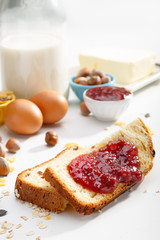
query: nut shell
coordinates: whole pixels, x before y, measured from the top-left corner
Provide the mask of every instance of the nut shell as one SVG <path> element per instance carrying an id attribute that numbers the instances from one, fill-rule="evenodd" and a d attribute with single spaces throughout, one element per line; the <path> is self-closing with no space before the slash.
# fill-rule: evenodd
<path id="1" fill-rule="evenodd" d="M 101 78 L 105 77 L 105 73 L 102 71 L 97 69 L 93 69 L 91 73 L 92 76 L 99 76 Z"/>
<path id="2" fill-rule="evenodd" d="M 91 74 L 90 70 L 87 68 L 83 68 L 78 72 L 77 77 L 86 77 Z"/>
<path id="3" fill-rule="evenodd" d="M 7 176 L 9 174 L 10 170 L 9 164 L 5 158 L 1 157 L 0 158 L 0 176 Z"/>
<path id="4" fill-rule="evenodd" d="M 16 153 L 20 148 L 20 142 L 17 140 L 13 138 L 11 138 L 7 141 L 6 145 L 6 149 L 7 148 L 9 152 Z"/>
<path id="5" fill-rule="evenodd" d="M 103 84 L 107 83 L 111 81 L 111 78 L 108 76 L 106 76 L 101 79 L 102 80 L 102 84 Z"/>
<path id="6" fill-rule="evenodd" d="M 1 142 L 0 145 L 0 157 L 4 157 L 3 158 L 5 157 L 5 149 L 3 145 L 2 144 Z"/>
<path id="7" fill-rule="evenodd" d="M 81 113 L 83 116 L 87 116 L 91 113 L 90 112 L 86 105 L 84 101 L 82 103 L 81 101 L 80 107 Z"/>
<path id="8" fill-rule="evenodd" d="M 55 146 L 57 144 L 58 140 L 58 134 L 54 131 L 48 131 L 45 136 L 45 140 L 47 144 L 51 146 Z"/>
<path id="9" fill-rule="evenodd" d="M 103 82 L 101 82 L 101 78 L 100 77 L 95 75 L 96 76 L 92 76 L 88 81 L 88 85 L 99 85 Z"/>

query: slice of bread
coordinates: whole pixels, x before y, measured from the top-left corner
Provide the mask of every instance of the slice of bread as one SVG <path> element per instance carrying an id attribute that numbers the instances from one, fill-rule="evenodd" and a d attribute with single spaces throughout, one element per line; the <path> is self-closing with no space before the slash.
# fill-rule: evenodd
<path id="1" fill-rule="evenodd" d="M 67 204 L 67 201 L 58 193 L 54 187 L 53 187 L 44 179 L 43 174 L 46 168 L 50 166 L 52 166 L 52 161 L 53 163 L 54 159 L 51 159 L 51 160 L 24 171 L 20 173 L 17 177 L 15 187 L 15 196 L 20 199 L 38 205 L 38 206 L 49 210 L 57 213 L 62 212 L 65 208 Z"/>
<path id="2" fill-rule="evenodd" d="M 74 156 L 91 152 L 104 146 L 110 141 L 118 139 L 128 141 L 134 144 L 138 149 L 138 154 L 140 162 L 140 169 L 145 176 L 151 169 L 153 165 L 153 159 L 155 152 L 153 148 L 152 140 L 147 128 L 141 120 L 142 119 L 138 119 L 133 122 L 118 131 L 98 144 L 90 148 L 78 148 L 75 152 L 75 148 L 66 149 L 62 154 L 58 155 L 48 168 L 45 170 L 44 175 L 45 179 L 53 186 L 54 186 L 61 195 L 74 207 L 77 212 L 85 214 L 90 214 L 101 209 L 116 198 L 123 192 L 130 188 L 130 187 L 136 183 L 131 182 L 127 183 L 120 183 L 116 189 L 112 193 L 106 194 L 102 194 L 91 191 L 84 188 L 79 184 L 76 183 L 70 175 L 67 168 L 68 164 L 76 157 Z M 77 152 L 77 154 L 74 153 Z"/>

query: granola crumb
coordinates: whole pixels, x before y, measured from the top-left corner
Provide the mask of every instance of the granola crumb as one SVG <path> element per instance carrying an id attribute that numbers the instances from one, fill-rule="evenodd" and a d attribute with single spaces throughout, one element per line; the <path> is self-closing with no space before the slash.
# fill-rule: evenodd
<path id="1" fill-rule="evenodd" d="M 22 224 L 18 224 L 16 227 L 16 229 L 18 229 L 22 227 Z"/>
<path id="2" fill-rule="evenodd" d="M 117 198 L 116 199 L 115 197 L 114 202 L 117 202 Z"/>
<path id="3" fill-rule="evenodd" d="M 131 187 L 129 190 L 129 192 L 132 192 L 133 188 Z"/>
<path id="4" fill-rule="evenodd" d="M 34 240 L 40 240 L 40 236 L 39 236 Z"/>
<path id="5" fill-rule="evenodd" d="M 7 161 L 11 163 L 15 162 L 16 158 L 15 156 L 11 157 L 7 157 Z"/>
<path id="6" fill-rule="evenodd" d="M 126 124 L 126 122 L 122 121 L 118 121 L 114 123 L 114 125 L 119 126 L 125 126 Z"/>
<path id="7" fill-rule="evenodd" d="M 109 128 L 108 127 L 104 127 L 104 130 L 108 130 Z"/>
<path id="8" fill-rule="evenodd" d="M 2 178 L 0 178 L 0 186 L 5 186 L 6 184 L 6 179 Z"/>
<path id="9" fill-rule="evenodd" d="M 148 125 L 147 128 L 150 135 L 154 135 L 155 134 L 153 130 L 151 130 L 151 129 Z"/>
<path id="10" fill-rule="evenodd" d="M 147 193 L 149 191 L 146 189 L 145 188 L 144 193 Z"/>
<path id="11" fill-rule="evenodd" d="M 51 219 L 51 215 L 49 215 L 45 217 L 45 220 L 50 220 Z"/>
<path id="12" fill-rule="evenodd" d="M 66 143 L 65 146 L 66 148 L 70 147 L 79 146 L 76 142 L 68 142 L 70 143 Z"/>
<path id="13" fill-rule="evenodd" d="M 29 220 L 28 219 L 28 217 L 24 216 L 19 216 L 25 221 Z"/>
<path id="14" fill-rule="evenodd" d="M 14 167 L 12 166 L 10 166 L 10 172 L 13 172 L 14 171 Z"/>
<path id="15" fill-rule="evenodd" d="M 159 190 L 157 191 L 156 192 L 156 193 L 160 193 L 160 190 Z"/>

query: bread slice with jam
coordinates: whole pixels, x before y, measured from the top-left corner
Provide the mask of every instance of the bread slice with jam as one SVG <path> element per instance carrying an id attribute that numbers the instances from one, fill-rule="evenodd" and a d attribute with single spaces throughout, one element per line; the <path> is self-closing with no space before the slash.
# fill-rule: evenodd
<path id="1" fill-rule="evenodd" d="M 108 193 L 102 193 L 88 189 L 81 184 L 76 182 L 70 174 L 69 171 L 69 166 L 75 158 L 85 154 L 89 154 L 98 151 L 113 141 L 121 141 L 132 144 L 138 151 L 138 157 L 140 165 L 139 169 L 144 176 L 152 169 L 153 163 L 153 158 L 155 154 L 153 147 L 152 140 L 147 128 L 140 118 L 122 128 L 118 131 L 105 139 L 98 144 L 90 148 L 72 147 L 65 150 L 55 158 L 45 171 L 44 174 L 45 179 L 57 190 L 59 194 L 65 198 L 73 207 L 78 213 L 89 214 L 97 211 L 101 209 L 112 201 L 125 191 L 130 188 L 136 183 L 135 181 L 123 182 L 123 181 L 119 183 L 114 190 Z"/>

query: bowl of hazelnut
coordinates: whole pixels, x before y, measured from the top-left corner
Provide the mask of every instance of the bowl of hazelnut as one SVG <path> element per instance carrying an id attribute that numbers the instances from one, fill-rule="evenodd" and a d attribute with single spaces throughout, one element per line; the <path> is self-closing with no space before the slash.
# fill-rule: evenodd
<path id="1" fill-rule="evenodd" d="M 70 80 L 70 85 L 73 91 L 80 101 L 84 101 L 83 96 L 83 94 L 85 90 L 99 86 L 114 86 L 115 84 L 115 77 L 107 73 L 105 73 L 97 69 L 93 69 L 91 72 L 88 68 L 83 68 L 78 72 L 77 76 L 72 77 Z"/>

